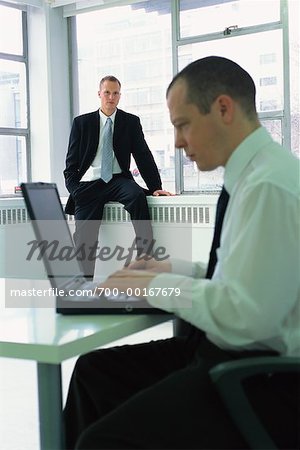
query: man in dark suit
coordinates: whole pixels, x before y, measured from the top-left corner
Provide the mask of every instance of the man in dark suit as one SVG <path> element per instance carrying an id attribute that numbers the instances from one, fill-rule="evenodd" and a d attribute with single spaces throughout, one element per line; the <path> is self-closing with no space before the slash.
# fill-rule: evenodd
<path id="1" fill-rule="evenodd" d="M 122 203 L 131 216 L 136 235 L 136 244 L 137 254 L 149 253 L 153 237 L 146 195 L 171 195 L 166 191 L 162 190 L 162 184 L 158 169 L 144 137 L 139 117 L 116 108 L 120 99 L 121 82 L 113 76 L 106 76 L 100 82 L 98 94 L 101 103 L 99 110 L 79 116 L 74 119 L 70 135 L 66 164 L 64 172 L 66 186 L 70 194 L 65 211 L 69 214 L 75 215 L 76 227 L 74 237 L 77 248 L 83 249 L 80 254 L 84 271 L 86 277 L 92 278 L 94 273 L 96 248 L 99 229 L 105 203 L 114 201 Z M 146 183 L 148 190 L 141 188 L 134 180 L 130 170 L 131 154 L 135 160 L 140 173 Z M 109 131 L 105 130 L 110 127 Z"/>

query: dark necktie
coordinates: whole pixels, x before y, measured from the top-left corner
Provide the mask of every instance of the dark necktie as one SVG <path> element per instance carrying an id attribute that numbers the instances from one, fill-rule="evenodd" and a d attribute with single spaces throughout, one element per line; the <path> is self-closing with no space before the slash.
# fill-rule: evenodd
<path id="1" fill-rule="evenodd" d="M 217 203 L 215 224 L 214 233 L 210 253 L 209 261 L 207 269 L 206 278 L 208 279 L 212 278 L 215 268 L 217 261 L 217 250 L 220 245 L 220 239 L 223 222 L 229 198 L 229 195 L 223 185 L 223 187 Z"/>
<path id="2" fill-rule="evenodd" d="M 206 274 L 206 278 L 209 279 L 211 278 L 214 272 L 217 261 L 217 250 L 220 245 L 220 239 L 223 221 L 229 198 L 229 195 L 224 187 L 223 187 L 217 203 L 214 233 L 211 247 L 209 261 Z M 187 336 L 188 340 L 193 339 L 199 340 L 203 336 L 203 332 L 192 325 L 188 323 L 181 319 L 176 319 L 174 325 L 174 334 L 178 336 Z"/>

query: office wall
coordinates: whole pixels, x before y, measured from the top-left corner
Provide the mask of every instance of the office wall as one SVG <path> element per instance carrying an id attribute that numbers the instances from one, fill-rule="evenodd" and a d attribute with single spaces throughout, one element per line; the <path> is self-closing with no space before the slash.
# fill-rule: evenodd
<path id="1" fill-rule="evenodd" d="M 67 19 L 63 18 L 62 8 L 52 8 L 46 3 L 41 7 L 28 7 L 29 66 L 30 109 L 32 165 L 32 177 L 34 181 L 52 181 L 57 183 L 61 196 L 66 192 L 62 172 L 64 168 L 65 158 L 71 121 L 70 115 L 69 55 L 68 50 Z"/>

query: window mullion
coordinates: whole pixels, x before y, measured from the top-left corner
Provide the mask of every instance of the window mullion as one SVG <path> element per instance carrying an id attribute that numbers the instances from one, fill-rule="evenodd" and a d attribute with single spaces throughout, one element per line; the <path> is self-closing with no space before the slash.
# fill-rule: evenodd
<path id="1" fill-rule="evenodd" d="M 189 44 L 198 43 L 216 40 L 224 39 L 228 39 L 237 36 L 247 35 L 261 32 L 277 30 L 282 28 L 282 21 L 270 23 L 268 24 L 264 24 L 246 27 L 241 27 L 233 30 L 231 34 L 227 35 L 224 34 L 225 27 L 223 31 L 219 31 L 211 33 L 205 35 L 181 38 L 177 42 L 177 46 L 187 45 Z"/>
<path id="2" fill-rule="evenodd" d="M 10 128 L 0 127 L 0 135 L 15 136 L 28 136 L 29 134 L 29 130 L 26 128 Z"/>
<path id="3" fill-rule="evenodd" d="M 7 66 L 8 77 L 14 73 L 14 66 L 19 67 L 19 72 L 23 77 L 24 83 L 21 87 L 17 84 L 20 90 L 6 90 L 12 96 L 7 98 L 7 103 L 5 103 L 6 96 L 4 94 L 4 120 L 7 112 L 10 118 L 12 115 L 12 120 L 5 120 L 1 124 L 9 126 L 0 126 L 0 135 L 4 160 L 2 164 L 1 183 L 1 190 L 0 195 L 10 196 L 14 196 L 15 193 L 13 188 L 21 181 L 25 181 L 30 180 L 31 173 L 30 148 L 29 92 L 28 48 L 27 13 L 27 9 L 25 5 L 21 6 L 15 5 L 5 2 L 0 2 L 0 5 L 7 8 L 20 10 L 18 18 L 17 32 L 19 33 L 20 44 L 19 48 L 15 47 L 2 48 L 9 52 L 0 52 L 0 59 L 5 67 Z M 5 84 L 5 76 L 1 82 Z M 18 77 L 18 73 L 16 68 L 16 77 Z M 11 110 L 16 107 L 19 108 L 13 111 Z M 24 119 L 26 113 L 26 122 Z"/>
<path id="4" fill-rule="evenodd" d="M 289 81 L 290 79 L 290 69 L 289 46 L 289 37 L 288 14 L 288 6 L 286 0 L 281 0 L 281 16 L 283 24 L 284 24 L 282 36 L 283 42 L 283 72 L 284 88 L 283 92 L 284 100 L 283 104 L 284 104 L 283 131 L 283 145 L 288 148 L 291 148 L 291 118 L 290 85 Z"/>
<path id="5" fill-rule="evenodd" d="M 23 11 L 22 16 L 22 24 L 23 46 L 23 53 L 25 61 L 26 73 L 26 88 L 27 110 L 27 131 L 25 139 L 26 143 L 26 158 L 27 176 L 27 180 L 30 181 L 32 173 L 31 170 L 32 165 L 31 162 L 31 143 L 30 128 L 31 130 L 30 121 L 30 110 L 29 106 L 30 102 L 29 79 L 29 75 L 28 52 L 28 30 L 27 17 L 27 13 Z"/>
<path id="6" fill-rule="evenodd" d="M 4 60 L 15 61 L 23 63 L 26 62 L 26 61 L 23 55 L 17 55 L 13 54 L 3 53 L 0 52 L 0 59 Z"/>
<path id="7" fill-rule="evenodd" d="M 177 56 L 178 43 L 180 39 L 180 34 L 179 11 L 179 0 L 175 0 L 177 1 L 171 2 L 171 12 L 172 34 L 172 54 L 173 76 L 178 72 L 178 54 Z M 182 152 L 174 147 L 175 157 L 175 191 L 177 195 L 183 192 L 183 163 Z"/>
<path id="8" fill-rule="evenodd" d="M 278 119 L 282 119 L 284 116 L 284 111 L 282 110 L 278 111 L 272 111 L 258 112 L 258 114 L 259 118 L 264 120 L 269 119 L 267 120 Z"/>

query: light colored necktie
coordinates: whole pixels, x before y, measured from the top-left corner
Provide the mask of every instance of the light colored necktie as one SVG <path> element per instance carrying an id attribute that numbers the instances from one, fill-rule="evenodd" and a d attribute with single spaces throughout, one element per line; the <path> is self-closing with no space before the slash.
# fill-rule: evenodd
<path id="1" fill-rule="evenodd" d="M 101 179 L 107 183 L 112 179 L 113 155 L 113 145 L 112 124 L 112 120 L 109 118 L 107 118 L 105 125 L 103 129 L 102 149 L 101 170 Z"/>

